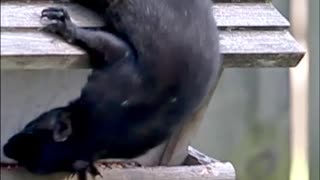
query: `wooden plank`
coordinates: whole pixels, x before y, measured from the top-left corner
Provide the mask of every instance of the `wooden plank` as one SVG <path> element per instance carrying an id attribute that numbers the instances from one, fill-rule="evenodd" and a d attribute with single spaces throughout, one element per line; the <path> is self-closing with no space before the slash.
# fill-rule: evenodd
<path id="1" fill-rule="evenodd" d="M 298 64 L 304 53 L 303 49 L 295 40 L 288 31 L 221 31 L 220 38 L 221 46 L 221 50 L 224 56 L 225 61 L 224 66 L 227 67 L 292 67 Z M 74 68 L 89 68 L 87 61 L 86 62 L 87 57 L 85 52 L 60 40 L 54 36 L 47 35 L 39 32 L 1 32 L 1 69 L 50 69 L 55 68 L 59 69 Z"/>
<path id="2" fill-rule="evenodd" d="M 49 7 L 58 6 L 62 6 L 56 3 L 45 2 L 29 3 L 21 3 L 14 1 L 15 2 L 1 2 L 1 30 L 12 30 L 10 31 L 17 30 L 36 30 L 42 26 L 40 20 L 40 14 L 43 9 Z M 74 4 L 63 5 L 69 12 L 72 19 L 77 25 L 84 27 L 99 27 L 103 26 L 103 23 L 96 14 L 86 9 L 81 6 Z"/>
<path id="3" fill-rule="evenodd" d="M 37 32 L 36 33 L 32 32 L 15 33 L 5 32 L 1 32 L 1 69 L 46 69 L 50 68 L 55 69 L 74 68 L 89 67 L 86 60 L 87 58 L 85 52 L 78 48 L 79 47 L 72 46 L 61 40 L 53 36 L 49 36 L 43 33 Z"/>
<path id="4" fill-rule="evenodd" d="M 219 162 L 219 161 L 208 156 L 203 153 L 202 153 L 196 149 L 191 146 L 188 146 L 188 155 L 185 162 L 188 165 L 195 165 L 199 164 L 204 165 L 211 164 Z"/>
<path id="5" fill-rule="evenodd" d="M 258 3 L 269 2 L 269 4 L 272 0 L 213 0 L 213 2 L 222 3 Z"/>
<path id="6" fill-rule="evenodd" d="M 281 29 L 288 28 L 290 24 L 279 12 L 271 3 L 216 3 L 213 8 L 213 10 L 217 23 L 218 27 L 221 29 Z"/>
<path id="7" fill-rule="evenodd" d="M 227 29 L 256 28 L 254 29 L 261 28 L 265 29 L 276 28 L 289 28 L 289 22 L 276 10 L 272 4 L 266 3 L 248 3 L 242 4 L 222 3 L 214 4 L 214 15 L 216 19 L 218 27 L 221 29 Z M 1 30 L 19 30 L 24 29 L 34 30 L 42 27 L 39 18 L 40 13 L 44 8 L 52 6 L 60 6 L 57 4 L 40 2 L 31 4 L 29 3 L 6 2 L 1 4 Z M 76 24 L 83 27 L 98 27 L 103 25 L 103 22 L 99 19 L 97 15 L 76 4 L 63 4 L 70 12 L 70 14 Z"/>
<path id="8" fill-rule="evenodd" d="M 234 3 L 238 3 L 242 2 L 240 3 L 253 2 L 271 2 L 271 0 L 213 0 L 211 1 L 215 2 L 229 3 L 230 2 Z M 21 2 L 28 2 L 28 3 L 32 1 L 33 3 L 36 2 L 42 2 L 55 1 L 53 0 L 16 0 L 14 1 Z M 13 0 L 2 0 L 0 1 L 5 2 L 11 1 Z M 59 1 L 70 2 L 70 0 L 69 0 L 61 0 Z"/>
<path id="9" fill-rule="evenodd" d="M 181 180 L 179 179 L 190 180 L 235 180 L 235 170 L 232 164 L 228 162 L 220 162 L 205 155 L 193 148 L 189 146 L 189 154 L 187 160 L 189 161 L 187 165 L 166 167 L 162 166 L 154 167 L 129 168 L 125 169 L 117 168 L 110 169 L 98 166 L 99 171 L 100 171 L 104 178 L 97 177 L 96 180 L 151 180 Z M 68 175 L 65 173 L 58 173 L 53 175 L 47 176 L 37 176 L 30 173 L 21 168 L 13 170 L 9 170 L 1 167 L 1 179 L 12 180 L 62 180 L 66 179 L 71 180 L 77 180 L 76 176 L 72 178 L 66 178 Z"/>
<path id="10" fill-rule="evenodd" d="M 287 30 L 283 31 L 221 31 L 220 38 L 221 50 L 224 55 L 225 61 L 224 66 L 227 67 L 292 67 L 296 66 L 304 55 L 304 49 L 296 41 Z"/>
<path id="11" fill-rule="evenodd" d="M 211 0 L 214 2 L 228 3 L 232 2 L 230 3 L 240 3 L 255 2 L 271 2 L 271 0 Z M 49 1 L 50 2 L 54 0 L 15 0 L 15 1 L 20 2 L 25 2 L 30 3 L 30 1 L 34 2 L 32 3 L 37 2 L 47 2 Z M 3 2 L 8 2 L 13 0 L 0 0 Z M 60 0 L 66 2 L 70 2 L 70 0 Z"/>
<path id="12" fill-rule="evenodd" d="M 102 170 L 101 173 L 104 178 L 97 177 L 96 180 L 151 180 L 149 179 L 156 180 L 213 180 L 235 180 L 234 172 L 231 163 L 215 163 L 209 166 L 194 166 L 172 167 L 165 167 L 143 168 L 121 169 L 110 169 Z M 72 178 L 65 178 L 68 176 L 65 174 L 57 174 L 49 176 L 39 176 L 33 175 L 29 173 L 24 170 L 20 170 L 10 171 L 1 169 L 1 179 L 10 180 L 74 180 L 79 179 L 75 176 Z"/>
<path id="13" fill-rule="evenodd" d="M 82 55 L 85 53 L 81 49 L 75 46 L 72 46 L 57 37 L 53 35 L 49 35 L 45 33 L 41 32 L 19 32 L 15 33 L 7 32 L 1 32 L 1 56 L 12 56 L 17 55 L 21 56 L 30 55 L 65 55 L 67 54 L 71 56 L 74 55 Z"/>

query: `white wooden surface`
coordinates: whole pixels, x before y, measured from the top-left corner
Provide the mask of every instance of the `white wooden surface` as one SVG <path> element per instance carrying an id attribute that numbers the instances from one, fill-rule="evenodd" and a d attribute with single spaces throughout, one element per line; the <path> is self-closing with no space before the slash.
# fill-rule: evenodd
<path id="1" fill-rule="evenodd" d="M 301 57 L 303 53 L 303 50 L 288 31 L 222 31 L 220 35 L 221 49 L 225 59 L 224 67 L 279 67 L 294 66 L 299 62 L 297 56 Z M 77 68 L 88 68 L 87 60 L 85 52 L 80 49 L 68 44 L 54 36 L 50 36 L 39 32 L 1 32 L 1 69 L 46 69 L 50 68 L 54 69 Z"/>
<path id="2" fill-rule="evenodd" d="M 212 8 L 215 10 L 213 14 L 221 31 L 221 50 L 224 56 L 225 62 L 224 67 L 282 67 L 295 66 L 303 56 L 304 51 L 286 29 L 289 27 L 289 23 L 271 4 L 265 3 L 242 3 L 238 4 L 226 3 L 218 3 Z M 42 27 L 39 17 L 41 10 L 50 6 L 59 6 L 55 4 L 42 2 L 24 3 L 6 2 L 1 3 L 2 14 L 1 17 L 1 69 L 55 69 L 78 68 L 89 68 L 85 52 L 76 47 L 68 44 L 54 36 L 39 32 L 39 28 Z M 93 13 L 75 4 L 63 4 L 70 12 L 71 16 L 76 24 L 83 27 L 98 27 L 103 25 L 102 21 Z"/>
<path id="3" fill-rule="evenodd" d="M 216 3 L 213 7 L 213 14 L 217 22 L 218 27 L 223 28 L 262 28 L 288 28 L 290 24 L 277 10 L 271 3 L 247 3 L 243 4 L 235 3 Z M 46 2 L 26 3 L 14 1 L 1 2 L 2 11 L 1 22 L 1 29 L 34 29 L 42 26 L 39 21 L 40 13 L 44 8 L 51 6 L 62 6 L 52 3 Z M 70 12 L 70 16 L 77 25 L 84 27 L 89 27 L 94 26 L 98 27 L 103 25 L 103 23 L 97 15 L 76 4 L 64 4 L 63 6 Z"/>

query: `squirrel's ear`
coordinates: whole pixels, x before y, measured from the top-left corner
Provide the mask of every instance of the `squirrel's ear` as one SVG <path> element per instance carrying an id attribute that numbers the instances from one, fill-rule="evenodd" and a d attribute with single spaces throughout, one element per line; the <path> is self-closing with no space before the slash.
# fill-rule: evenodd
<path id="1" fill-rule="evenodd" d="M 62 142 L 67 140 L 70 135 L 71 135 L 72 131 L 70 116 L 70 114 L 66 112 L 62 112 L 61 116 L 56 120 L 53 130 L 53 137 L 54 141 L 58 142 Z"/>

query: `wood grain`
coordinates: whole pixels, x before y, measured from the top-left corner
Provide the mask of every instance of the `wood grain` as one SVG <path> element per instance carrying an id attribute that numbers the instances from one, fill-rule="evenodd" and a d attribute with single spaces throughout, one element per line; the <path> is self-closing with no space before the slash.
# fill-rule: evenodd
<path id="1" fill-rule="evenodd" d="M 220 41 L 222 54 L 224 55 L 224 67 L 292 67 L 298 64 L 304 53 L 303 49 L 295 40 L 288 31 L 222 31 L 220 34 Z M 1 32 L 1 69 L 47 69 L 56 68 L 60 69 L 71 68 L 89 68 L 86 53 L 80 49 L 68 44 L 56 37 L 39 32 Z"/>
<path id="2" fill-rule="evenodd" d="M 282 29 L 289 28 L 290 24 L 279 12 L 271 3 L 216 3 L 213 7 L 213 11 L 217 24 L 220 29 L 274 29 L 272 30 L 278 29 Z"/>
<path id="3" fill-rule="evenodd" d="M 98 177 L 94 179 L 97 180 L 163 180 L 229 180 L 235 180 L 235 170 L 231 163 L 227 162 L 220 162 L 209 157 L 205 155 L 191 147 L 188 148 L 189 152 L 188 159 L 190 161 L 188 165 L 165 167 L 164 166 L 152 167 L 131 168 L 125 169 L 118 168 L 108 169 L 97 166 L 99 170 L 103 176 L 103 178 Z M 1 169 L 1 179 L 12 180 L 77 180 L 76 175 L 72 178 L 67 178 L 69 175 L 65 173 L 61 173 L 48 176 L 40 176 L 34 175 L 30 173 L 23 169 L 9 170 Z M 91 179 L 89 175 L 89 179 Z"/>
<path id="4" fill-rule="evenodd" d="M 286 29 L 290 26 L 288 22 L 270 3 L 218 3 L 213 7 L 215 18 L 220 29 L 223 30 L 220 35 L 221 43 L 221 50 L 225 59 L 224 67 L 292 67 L 298 64 L 304 53 L 304 51 Z M 86 58 L 86 53 L 79 49 L 64 42 L 53 36 L 49 36 L 39 32 L 39 30 L 42 26 L 39 19 L 39 15 L 42 9 L 51 6 L 61 6 L 60 5 L 48 2 L 32 1 L 32 3 L 25 3 L 14 1 L 6 1 L 1 3 L 2 14 L 1 17 L 1 54 L 2 58 L 1 63 L 1 69 L 54 69 L 77 68 L 89 68 Z M 70 12 L 71 16 L 76 24 L 83 27 L 98 27 L 103 26 L 103 22 L 99 19 L 97 15 L 75 4 L 65 3 L 63 4 Z"/>
<path id="5" fill-rule="evenodd" d="M 53 3 L 47 2 L 27 3 L 23 3 L 14 1 L 8 2 L 1 2 L 1 30 L 8 30 L 12 31 L 19 30 L 37 30 L 43 26 L 40 21 L 40 15 L 42 10 L 48 7 L 61 7 L 62 4 Z M 82 27 L 99 27 L 103 26 L 103 23 L 99 17 L 94 13 L 76 4 L 70 4 L 62 6 L 68 10 L 73 21 L 78 25 Z"/>
<path id="6" fill-rule="evenodd" d="M 272 0 L 212 0 L 213 2 L 222 3 L 256 3 L 269 2 L 269 4 Z M 26 0 L 22 0 L 20 1 L 24 1 Z"/>
<path id="7" fill-rule="evenodd" d="M 94 13 L 76 4 L 58 4 L 41 2 L 33 3 L 9 2 L 1 3 L 1 29 L 4 30 L 26 30 L 24 29 L 33 30 L 42 27 L 42 26 L 39 20 L 40 14 L 44 8 L 54 6 L 64 6 L 70 13 L 70 15 L 75 23 L 79 26 L 84 27 L 98 27 L 103 26 L 102 20 Z M 255 28 L 256 29 L 260 28 L 264 29 L 271 28 L 288 28 L 290 23 L 278 12 L 272 4 L 266 3 L 247 3 L 243 4 L 225 3 L 218 3 L 213 6 L 213 14 L 217 22 L 218 28 L 223 29 Z"/>
<path id="8" fill-rule="evenodd" d="M 215 163 L 215 164 L 204 166 L 193 166 L 171 167 L 164 167 L 144 168 L 122 169 L 112 169 L 100 170 L 103 176 L 103 178 L 98 177 L 94 180 L 182 180 L 180 179 L 187 180 L 235 180 L 234 172 L 231 163 Z M 76 175 L 72 178 L 67 178 L 68 174 L 59 174 L 48 176 L 39 176 L 33 175 L 29 173 L 24 170 L 10 171 L 5 170 L 1 170 L 1 179 L 10 180 L 77 180 Z"/>

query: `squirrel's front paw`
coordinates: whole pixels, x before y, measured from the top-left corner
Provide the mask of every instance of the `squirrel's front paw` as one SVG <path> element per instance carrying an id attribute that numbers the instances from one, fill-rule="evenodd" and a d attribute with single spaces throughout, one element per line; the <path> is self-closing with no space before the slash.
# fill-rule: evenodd
<path id="1" fill-rule="evenodd" d="M 41 22 L 46 25 L 41 29 L 44 31 L 57 34 L 61 36 L 66 40 L 69 42 L 72 42 L 74 38 L 75 25 L 71 22 L 71 19 L 67 11 L 63 8 L 54 7 L 50 7 L 45 9 L 41 12 Z M 42 20 L 47 20 L 45 21 Z"/>

